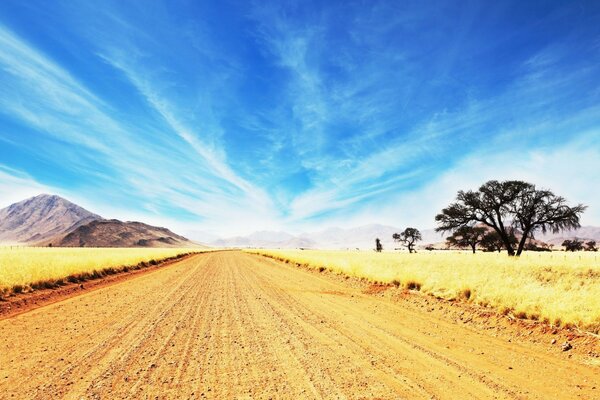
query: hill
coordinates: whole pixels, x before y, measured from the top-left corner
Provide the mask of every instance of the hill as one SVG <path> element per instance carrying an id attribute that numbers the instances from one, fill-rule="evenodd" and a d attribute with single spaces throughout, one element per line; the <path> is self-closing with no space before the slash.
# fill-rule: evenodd
<path id="1" fill-rule="evenodd" d="M 285 232 L 272 232 L 268 231 L 256 232 L 246 236 L 240 236 L 212 241 L 211 245 L 222 247 L 281 248 L 308 248 L 331 249 L 374 249 L 374 238 L 380 238 L 385 249 L 392 249 L 401 245 L 392 241 L 392 233 L 401 232 L 401 228 L 379 224 L 369 224 L 352 228 L 342 228 L 336 227 L 314 232 L 306 232 L 295 236 Z M 431 230 L 422 231 L 423 237 L 423 243 L 435 243 L 444 241 L 444 236 Z"/>
<path id="2" fill-rule="evenodd" d="M 56 237 L 49 242 L 52 246 L 63 247 L 197 247 L 198 245 L 190 241 L 184 237 L 176 234 L 165 228 L 152 226 L 139 222 L 124 222 L 113 219 L 111 220 L 96 220 L 80 226 L 64 236 L 60 236 Z"/>
<path id="3" fill-rule="evenodd" d="M 59 196 L 43 194 L 22 201 L 0 210 L 0 243 L 18 243 L 43 246 L 90 247 L 199 247 L 199 245 L 165 228 L 152 226 L 139 222 L 123 222 L 115 219 L 107 220 Z"/>
<path id="4" fill-rule="evenodd" d="M 573 239 L 577 238 L 585 241 L 594 240 L 600 244 L 600 227 L 590 226 L 582 226 L 581 228 L 573 230 L 556 233 L 548 232 L 545 234 L 538 234 L 534 237 L 539 240 L 556 246 L 560 246 L 564 240 L 569 239 Z"/>
<path id="5" fill-rule="evenodd" d="M 371 224 L 352 228 L 343 228 L 335 227 L 313 232 L 307 232 L 295 235 L 286 232 L 272 231 L 265 231 L 255 232 L 249 235 L 218 239 L 211 241 L 212 245 L 220 247 L 259 248 L 278 248 L 282 249 L 303 248 L 326 249 L 374 249 L 374 238 L 380 238 L 385 250 L 402 247 L 400 243 L 394 243 L 391 238 L 393 233 L 402 232 L 402 228 L 378 224 Z M 533 242 L 539 245 L 546 243 L 558 246 L 566 239 L 578 238 L 585 241 L 592 240 L 600 243 L 600 227 L 585 226 L 575 230 L 556 233 L 536 234 Z M 421 231 L 423 239 L 417 245 L 422 248 L 428 245 L 433 245 L 439 248 L 445 248 L 445 239 L 451 232 L 443 233 L 437 232 L 433 229 L 425 229 Z"/>
<path id="6" fill-rule="evenodd" d="M 42 194 L 11 205 L 0 210 L 0 242 L 9 242 L 32 243 L 43 241 L 71 231 L 82 225 L 101 218 L 101 217 L 65 199 L 55 195 Z"/>

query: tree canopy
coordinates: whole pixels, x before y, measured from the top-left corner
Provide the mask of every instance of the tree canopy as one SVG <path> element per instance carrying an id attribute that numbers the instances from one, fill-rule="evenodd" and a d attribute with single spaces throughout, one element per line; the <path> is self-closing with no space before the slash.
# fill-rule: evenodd
<path id="1" fill-rule="evenodd" d="M 391 236 L 395 241 L 404 243 L 404 244 L 408 249 L 410 254 L 417 251 L 414 248 L 414 244 L 418 241 L 422 240 L 421 234 L 419 230 L 415 228 L 407 227 L 403 232 L 399 233 L 395 233 Z"/>
<path id="2" fill-rule="evenodd" d="M 380 239 L 378 238 L 376 238 L 375 241 L 375 249 L 377 252 L 381 252 L 383 249 L 383 247 Z"/>
<path id="3" fill-rule="evenodd" d="M 483 247 L 484 251 L 492 252 L 494 251 L 501 252 L 504 246 L 504 242 L 500 236 L 496 231 L 491 230 L 485 234 L 480 243 L 480 246 Z M 517 243 L 516 237 L 511 236 L 512 243 Z"/>
<path id="4" fill-rule="evenodd" d="M 500 237 L 509 255 L 521 255 L 528 238 L 533 238 L 536 232 L 556 232 L 580 227 L 580 216 L 587 209 L 585 205 L 568 206 L 566 200 L 548 190 L 538 189 L 533 184 L 517 180 L 501 181 L 492 180 L 485 183 L 476 191 L 459 191 L 455 202 L 446 207 L 435 218 L 438 225 L 435 231 L 442 232 L 453 231 L 465 226 L 471 226 L 478 223 L 492 228 Z M 522 235 L 516 247 L 511 238 L 517 229 Z"/>
<path id="5" fill-rule="evenodd" d="M 572 252 L 579 251 L 583 250 L 583 241 L 576 238 L 574 239 L 568 239 L 563 241 L 562 246 L 566 247 L 565 248 L 565 251 L 570 251 Z"/>
<path id="6" fill-rule="evenodd" d="M 476 250 L 476 246 L 482 241 L 486 234 L 487 229 L 483 227 L 462 226 L 455 231 L 451 236 L 446 239 L 447 243 L 452 247 L 465 248 L 470 247 L 475 254 Z"/>

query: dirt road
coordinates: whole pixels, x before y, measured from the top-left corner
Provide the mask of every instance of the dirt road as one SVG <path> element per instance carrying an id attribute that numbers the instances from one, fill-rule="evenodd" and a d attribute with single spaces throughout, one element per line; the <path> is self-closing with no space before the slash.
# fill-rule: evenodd
<path id="1" fill-rule="evenodd" d="M 600 399 L 600 368 L 581 364 L 520 343 L 512 343 L 432 316 L 427 313 L 408 310 L 387 300 L 366 294 L 341 282 L 267 259 L 238 252 L 220 252 L 200 255 L 127 281 L 0 321 L 0 398 L 74 399 L 161 398 L 205 398 L 364 399 L 529 398 L 538 399 L 571 398 Z"/>

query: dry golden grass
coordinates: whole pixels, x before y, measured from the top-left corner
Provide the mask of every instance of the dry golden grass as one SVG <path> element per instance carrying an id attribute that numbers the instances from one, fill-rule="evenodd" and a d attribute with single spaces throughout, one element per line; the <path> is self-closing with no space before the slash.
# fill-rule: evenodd
<path id="1" fill-rule="evenodd" d="M 496 308 L 505 313 L 509 313 L 520 318 L 539 319 L 557 325 L 577 326 L 595 333 L 600 333 L 600 254 L 587 252 L 569 253 L 560 252 L 546 253 L 526 253 L 519 258 L 512 258 L 503 253 L 435 252 L 421 252 L 417 254 L 355 251 L 281 250 L 262 250 L 257 252 L 284 261 L 289 261 L 315 268 L 324 268 L 348 275 L 417 290 L 446 299 L 461 299 Z"/>
<path id="2" fill-rule="evenodd" d="M 0 247 L 0 296 L 35 289 L 56 287 L 68 282 L 77 282 L 133 269 L 137 269 L 156 264 L 160 261 L 191 252 L 197 252 L 197 249 L 157 248 L 44 248 L 22 247 Z"/>

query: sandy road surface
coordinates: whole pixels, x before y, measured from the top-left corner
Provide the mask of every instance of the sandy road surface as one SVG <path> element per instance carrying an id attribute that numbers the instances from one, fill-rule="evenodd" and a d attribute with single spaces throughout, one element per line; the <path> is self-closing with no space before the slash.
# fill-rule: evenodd
<path id="1" fill-rule="evenodd" d="M 195 256 L 166 268 L 14 317 L 0 321 L 0 398 L 76 399 L 159 398 L 290 398 L 366 399 L 525 398 L 549 399 L 558 398 L 600 399 L 600 369 L 538 351 L 524 344 L 510 343 L 434 317 L 426 313 L 407 310 L 387 300 L 363 294 L 360 290 L 322 276 L 256 256 L 237 252 L 220 252 Z"/>

